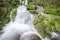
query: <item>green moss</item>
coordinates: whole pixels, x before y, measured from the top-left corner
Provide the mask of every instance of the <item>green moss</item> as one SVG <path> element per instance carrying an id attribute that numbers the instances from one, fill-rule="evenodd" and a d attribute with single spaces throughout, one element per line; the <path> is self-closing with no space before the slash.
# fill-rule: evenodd
<path id="1" fill-rule="evenodd" d="M 36 10 L 37 9 L 37 5 L 26 5 L 27 9 L 30 10 Z"/>
<path id="2" fill-rule="evenodd" d="M 52 14 L 52 15 L 57 15 L 60 16 L 60 8 L 56 8 L 53 6 L 53 7 L 47 6 L 47 7 L 44 7 L 44 9 L 46 14 Z M 54 7 L 54 8 L 53 7 Z"/>
<path id="3" fill-rule="evenodd" d="M 53 31 L 56 32 L 59 31 L 60 27 L 59 23 L 60 23 L 59 21 L 60 19 L 59 19 L 59 16 L 48 15 L 50 16 L 42 15 L 42 14 L 37 14 L 38 21 L 37 19 L 34 20 L 35 25 L 38 28 L 39 32 L 43 33 L 41 34 L 44 37 L 46 36 L 50 37 L 52 35 L 49 33 Z M 51 31 L 49 32 L 49 31 Z M 39 20 L 40 20 L 40 21 Z M 47 29 L 48 28 L 48 29 Z M 49 30 L 49 31 L 48 30 Z"/>
<path id="4" fill-rule="evenodd" d="M 29 10 L 29 12 L 31 12 L 33 14 L 38 14 L 38 11 L 36 10 Z"/>

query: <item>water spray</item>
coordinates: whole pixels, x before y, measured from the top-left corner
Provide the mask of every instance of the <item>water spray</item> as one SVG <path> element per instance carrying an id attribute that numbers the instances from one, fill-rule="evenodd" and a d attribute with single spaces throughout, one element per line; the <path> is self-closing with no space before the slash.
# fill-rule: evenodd
<path id="1" fill-rule="evenodd" d="M 13 21 L 12 18 L 12 12 L 11 10 L 10 17 L 10 21 L 12 22 Z"/>

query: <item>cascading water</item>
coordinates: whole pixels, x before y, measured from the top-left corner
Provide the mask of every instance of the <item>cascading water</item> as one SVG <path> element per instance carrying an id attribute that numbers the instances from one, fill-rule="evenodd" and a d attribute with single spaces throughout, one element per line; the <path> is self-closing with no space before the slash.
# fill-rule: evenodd
<path id="1" fill-rule="evenodd" d="M 28 1 L 26 0 L 25 3 L 26 6 L 28 3 Z"/>
<path id="2" fill-rule="evenodd" d="M 38 13 L 43 14 L 41 15 L 50 16 L 46 14 L 44 14 L 44 8 L 41 6 L 37 6 Z"/>
<path id="3" fill-rule="evenodd" d="M 22 3 L 21 4 L 22 0 L 19 0 L 20 2 L 21 5 Z"/>
<path id="4" fill-rule="evenodd" d="M 11 10 L 10 16 L 10 20 L 12 23 L 12 12 Z"/>
<path id="5" fill-rule="evenodd" d="M 17 12 L 16 17 L 14 22 L 17 22 L 23 24 L 25 24 L 34 25 L 32 24 L 33 16 L 29 11 L 28 12 L 26 7 L 22 5 L 23 6 L 19 6 L 17 9 Z"/>
<path id="6" fill-rule="evenodd" d="M 29 11 L 27 11 L 27 8 L 24 5 L 22 5 L 17 8 L 17 13 L 14 21 L 13 21 L 12 22 L 10 21 L 11 23 L 6 24 L 6 26 L 3 28 L 3 32 L 5 32 L 1 35 L 0 40 L 19 40 L 21 36 L 24 35 L 24 33 L 27 33 L 27 35 L 25 34 L 25 36 L 23 36 L 25 38 L 26 36 L 29 36 L 29 38 L 26 38 L 26 39 L 29 39 L 30 40 L 29 38 L 31 38 L 32 34 L 36 35 L 36 37 L 38 36 L 40 38 L 39 40 L 43 39 L 35 29 L 33 25 L 33 23 L 32 23 L 33 17 L 32 14 Z M 12 15 L 10 15 L 10 18 Z M 24 40 L 21 38 L 21 40 Z M 31 36 L 28 35 L 31 35 Z M 11 19 L 12 20 L 12 18 Z M 29 33 L 29 32 L 31 32 Z M 12 14 L 12 13 L 11 13 Z M 28 33 L 27 33 L 28 32 Z"/>
<path id="7" fill-rule="evenodd" d="M 44 8 L 42 6 L 38 6 L 37 9 L 39 12 L 39 13 L 44 14 Z"/>

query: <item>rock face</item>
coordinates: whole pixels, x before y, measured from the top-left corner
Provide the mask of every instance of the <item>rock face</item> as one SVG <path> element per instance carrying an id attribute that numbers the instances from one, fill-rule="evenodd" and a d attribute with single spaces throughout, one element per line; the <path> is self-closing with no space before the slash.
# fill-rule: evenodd
<path id="1" fill-rule="evenodd" d="M 52 40 L 50 38 L 46 37 L 42 40 Z"/>
<path id="2" fill-rule="evenodd" d="M 60 32 L 56 32 L 57 35 L 58 33 L 58 36 L 52 37 L 51 36 L 51 40 L 60 40 Z"/>

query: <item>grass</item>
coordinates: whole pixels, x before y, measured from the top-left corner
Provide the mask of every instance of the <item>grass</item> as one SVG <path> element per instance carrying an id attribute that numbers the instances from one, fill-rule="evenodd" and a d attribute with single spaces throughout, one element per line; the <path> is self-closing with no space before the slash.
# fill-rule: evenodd
<path id="1" fill-rule="evenodd" d="M 37 29 L 38 27 L 38 30 L 44 38 L 46 36 L 51 36 L 49 32 L 50 31 L 50 32 L 54 32 L 52 31 L 56 32 L 60 30 L 60 27 L 59 22 L 60 24 L 59 20 L 60 20 L 59 16 L 57 17 L 58 16 L 49 15 L 51 16 L 45 15 L 37 14 L 37 18 L 35 18 L 34 23 L 34 24 L 36 27 Z M 49 31 L 48 31 L 46 30 L 50 30 Z M 56 22 L 56 20 L 57 20 L 57 21 Z M 47 28 L 48 28 L 49 29 L 47 29 Z"/>
<path id="2" fill-rule="evenodd" d="M 60 8 L 55 8 L 57 7 L 53 8 L 54 6 L 53 7 L 47 6 L 48 7 L 44 7 L 45 12 L 46 14 L 50 14 L 60 16 Z"/>

